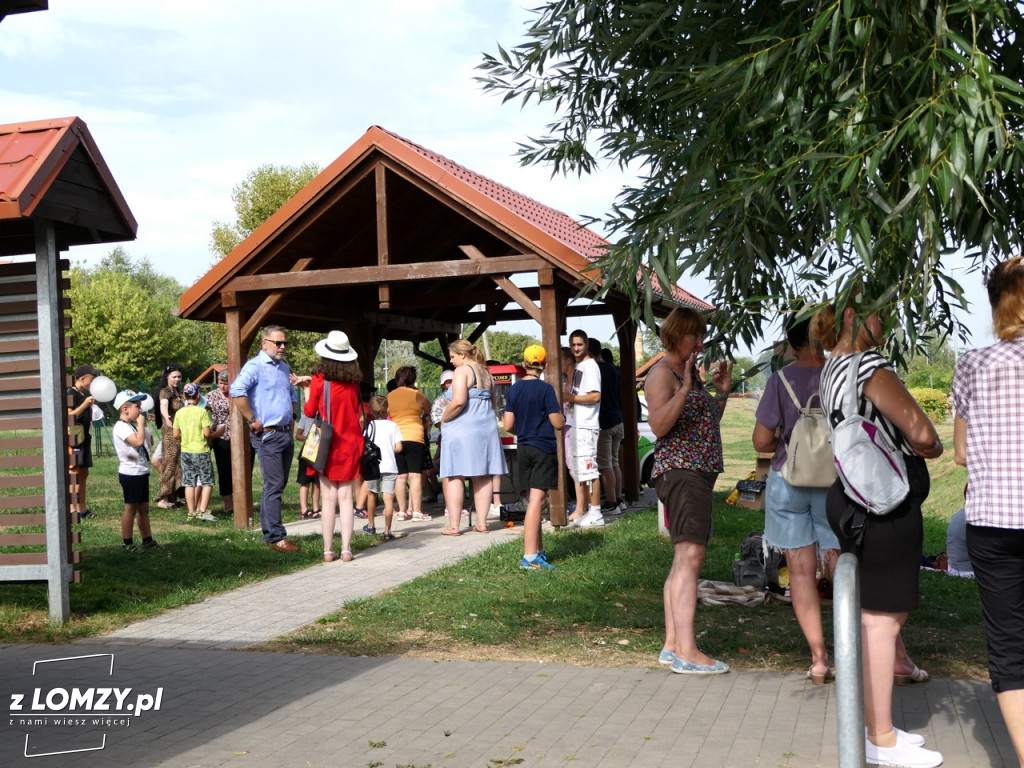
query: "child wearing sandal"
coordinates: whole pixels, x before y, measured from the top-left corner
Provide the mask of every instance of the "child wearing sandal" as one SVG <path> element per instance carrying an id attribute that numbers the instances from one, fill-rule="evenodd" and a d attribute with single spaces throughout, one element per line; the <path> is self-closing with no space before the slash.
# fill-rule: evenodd
<path id="1" fill-rule="evenodd" d="M 180 442 L 180 462 L 188 509 L 187 520 L 194 521 L 216 522 L 218 518 L 208 511 L 214 479 L 211 447 L 208 442 L 212 433 L 212 420 L 208 411 L 200 405 L 200 390 L 197 384 L 190 382 L 183 389 L 185 405 L 176 413 L 172 433 L 174 439 Z"/>
<path id="2" fill-rule="evenodd" d="M 308 460 L 301 456 L 301 451 L 298 451 L 299 455 L 296 481 L 299 487 L 300 518 L 305 519 L 317 519 L 321 518 L 320 505 L 320 497 L 319 476 Z M 298 421 L 295 438 L 301 446 L 314 419 L 303 414 Z M 310 501 L 313 506 L 310 510 Z"/>
<path id="3" fill-rule="evenodd" d="M 388 419 L 388 402 L 385 397 L 375 396 L 368 401 L 372 419 L 363 433 L 371 438 L 380 451 L 380 480 L 366 480 L 367 488 L 366 510 L 368 521 L 363 527 L 363 531 L 372 535 L 376 534 L 374 523 L 378 490 L 383 493 L 385 526 L 383 536 L 383 541 L 392 541 L 395 537 L 391 531 L 394 505 L 396 483 L 398 472 L 396 453 L 402 451 L 401 433 L 398 425 Z"/>

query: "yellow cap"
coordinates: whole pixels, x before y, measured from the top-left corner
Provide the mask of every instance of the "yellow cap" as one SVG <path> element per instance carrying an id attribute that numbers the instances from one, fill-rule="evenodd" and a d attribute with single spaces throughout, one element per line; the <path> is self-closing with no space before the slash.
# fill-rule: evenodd
<path id="1" fill-rule="evenodd" d="M 524 350 L 523 359 L 528 365 L 541 366 L 545 363 L 546 357 L 546 351 L 541 345 L 530 345 Z"/>

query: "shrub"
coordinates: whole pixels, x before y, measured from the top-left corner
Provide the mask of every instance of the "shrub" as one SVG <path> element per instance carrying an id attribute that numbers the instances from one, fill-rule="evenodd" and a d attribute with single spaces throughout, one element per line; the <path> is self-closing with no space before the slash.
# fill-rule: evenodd
<path id="1" fill-rule="evenodd" d="M 941 423 L 945 420 L 947 413 L 947 394 L 940 390 L 924 387 L 919 388 L 911 388 L 909 391 L 927 416 L 935 422 Z"/>

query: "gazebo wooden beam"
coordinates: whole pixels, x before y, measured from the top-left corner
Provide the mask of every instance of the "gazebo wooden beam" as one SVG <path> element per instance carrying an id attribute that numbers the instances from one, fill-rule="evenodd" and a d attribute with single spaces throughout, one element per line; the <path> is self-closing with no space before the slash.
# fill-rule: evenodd
<path id="1" fill-rule="evenodd" d="M 258 308 L 253 312 L 241 331 L 242 344 L 250 344 L 264 321 L 273 311 L 283 298 L 287 295 L 288 291 L 273 291 L 263 300 Z M 304 271 L 313 262 L 313 258 L 302 258 L 297 261 L 289 271 L 293 273 Z"/>
<path id="2" fill-rule="evenodd" d="M 440 279 L 512 273 L 533 272 L 548 266 L 548 262 L 534 254 L 520 254 L 504 257 L 488 257 L 485 262 L 418 262 L 385 266 L 311 270 L 299 273 L 266 273 L 233 277 L 224 285 L 223 290 L 243 293 L 307 287 L 312 283 L 321 288 L 371 284 L 387 281 L 407 281 L 412 275 L 418 279 Z"/>
<path id="3" fill-rule="evenodd" d="M 533 302 L 518 286 L 514 285 L 507 276 L 492 276 L 493 283 L 514 301 L 534 320 L 540 324 L 543 323 L 541 310 Z M 486 262 L 488 258 L 479 249 L 472 245 L 462 245 L 458 247 L 468 258 L 476 263 Z"/>

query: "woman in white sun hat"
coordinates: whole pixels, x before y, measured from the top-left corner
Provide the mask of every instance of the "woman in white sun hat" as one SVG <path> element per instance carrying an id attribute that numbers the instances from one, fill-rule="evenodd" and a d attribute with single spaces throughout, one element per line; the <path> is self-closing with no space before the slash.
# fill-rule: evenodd
<path id="1" fill-rule="evenodd" d="M 352 347 L 346 334 L 340 331 L 331 331 L 326 338 L 316 344 L 315 350 L 321 359 L 311 376 L 296 377 L 293 383 L 305 389 L 304 414 L 312 418 L 318 411 L 334 430 L 326 467 L 320 476 L 322 510 L 321 517 L 325 563 L 338 559 L 333 549 L 335 518 L 335 507 L 339 509 L 341 520 L 341 561 L 352 561 L 351 542 L 354 520 L 353 487 L 358 475 L 363 446 L 361 410 L 358 385 L 363 376 L 357 362 L 358 355 Z M 329 412 L 324 403 L 329 397 Z"/>

